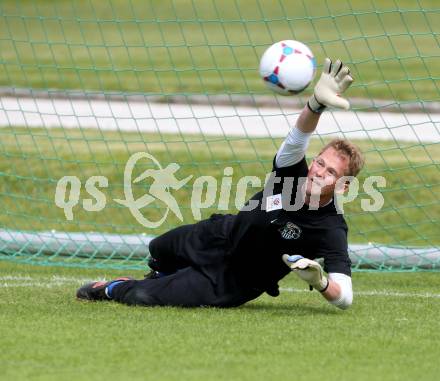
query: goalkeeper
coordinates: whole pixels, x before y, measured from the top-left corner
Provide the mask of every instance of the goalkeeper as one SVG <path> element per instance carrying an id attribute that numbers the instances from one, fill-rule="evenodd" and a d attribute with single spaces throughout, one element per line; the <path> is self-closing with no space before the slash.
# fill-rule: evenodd
<path id="1" fill-rule="evenodd" d="M 335 192 L 345 192 L 349 185 L 348 176 L 357 176 L 363 165 L 363 158 L 358 148 L 346 140 L 335 140 L 326 145 L 308 166 L 304 157 L 310 138 L 318 123 L 321 114 L 328 106 L 349 110 L 349 102 L 341 96 L 353 81 L 349 69 L 338 60 L 334 63 L 327 57 L 321 76 L 314 89 L 313 94 L 276 154 L 273 164 L 273 171 L 264 189 L 252 197 L 237 215 L 214 215 L 208 219 L 195 224 L 178 227 L 152 240 L 149 247 L 151 256 L 149 263 L 152 272 L 142 280 L 122 278 L 107 282 L 95 282 L 84 285 L 77 292 L 77 298 L 91 300 L 111 300 L 132 305 L 216 306 L 231 307 L 240 305 L 258 297 L 265 292 L 274 297 L 279 295 L 277 282 L 292 271 L 329 302 L 344 310 L 352 304 L 351 262 L 348 255 L 347 228 L 343 215 L 338 213 L 335 203 Z M 305 202 L 301 208 L 292 208 L 298 198 Z M 317 261 L 318 257 L 323 259 L 324 269 Z M 293 191 L 285 193 L 284 185 Z"/>

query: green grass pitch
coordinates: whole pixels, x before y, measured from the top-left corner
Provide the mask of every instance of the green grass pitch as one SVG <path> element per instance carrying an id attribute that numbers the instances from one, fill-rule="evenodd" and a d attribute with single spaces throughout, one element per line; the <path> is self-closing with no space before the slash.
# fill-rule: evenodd
<path id="1" fill-rule="evenodd" d="M 353 274 L 355 297 L 352 309 L 341 311 L 326 303 L 316 292 L 309 293 L 303 283 L 291 275 L 281 282 L 282 292 L 278 298 L 264 296 L 239 308 L 231 309 L 199 308 L 131 307 L 109 302 L 79 302 L 74 297 L 76 287 L 89 279 L 108 279 L 123 274 L 101 270 L 85 270 L 21 265 L 0 261 L 0 332 L 2 347 L 0 352 L 1 380 L 276 380 L 397 380 L 438 380 L 440 295 L 438 273 L 367 273 L 357 272 Z M 124 275 L 143 276 L 139 271 Z"/>

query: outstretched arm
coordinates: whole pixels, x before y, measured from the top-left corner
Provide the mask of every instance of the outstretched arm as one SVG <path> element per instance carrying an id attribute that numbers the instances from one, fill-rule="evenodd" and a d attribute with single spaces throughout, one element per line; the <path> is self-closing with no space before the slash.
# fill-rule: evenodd
<path id="1" fill-rule="evenodd" d="M 304 156 L 308 146 L 311 135 L 316 128 L 321 114 L 328 106 L 345 109 L 349 109 L 349 102 L 340 95 L 350 86 L 353 81 L 348 67 L 343 65 L 339 59 L 333 64 L 329 58 L 326 58 L 321 76 L 314 89 L 314 93 L 310 98 L 301 113 L 295 125 L 289 132 L 277 153 L 276 158 L 276 164 L 278 168 L 286 167 L 298 163 Z"/>

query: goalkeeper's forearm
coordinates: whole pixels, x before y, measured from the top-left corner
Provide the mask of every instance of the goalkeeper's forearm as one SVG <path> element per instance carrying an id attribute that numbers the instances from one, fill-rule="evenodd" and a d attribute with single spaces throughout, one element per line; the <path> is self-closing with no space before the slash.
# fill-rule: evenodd
<path id="1" fill-rule="evenodd" d="M 342 309 L 346 309 L 350 307 L 352 303 L 353 299 L 352 285 L 350 277 L 344 274 L 338 273 L 328 273 L 328 281 L 329 283 L 327 289 L 321 293 L 325 299 L 329 301 L 332 304 Z"/>
<path id="2" fill-rule="evenodd" d="M 279 168 L 290 166 L 295 164 L 302 160 L 308 147 L 311 134 L 315 129 L 319 119 L 320 114 L 316 114 L 309 110 L 307 106 L 305 106 L 298 119 L 295 126 L 292 127 L 277 153 L 276 158 L 276 166 Z"/>
<path id="3" fill-rule="evenodd" d="M 317 126 L 321 114 L 313 112 L 310 110 L 309 106 L 306 105 L 303 109 L 297 120 L 296 124 L 296 128 L 297 128 L 304 133 L 310 133 L 314 132 Z"/>

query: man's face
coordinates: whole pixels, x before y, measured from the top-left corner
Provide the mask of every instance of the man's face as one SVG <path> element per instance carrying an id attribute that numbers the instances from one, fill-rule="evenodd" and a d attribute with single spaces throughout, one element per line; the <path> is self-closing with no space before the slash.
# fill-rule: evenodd
<path id="1" fill-rule="evenodd" d="M 333 148 L 330 147 L 313 159 L 308 172 L 306 187 L 306 196 L 310 197 L 311 195 L 320 193 L 322 201 L 330 200 L 333 196 L 337 180 L 341 177 L 344 176 L 348 169 L 349 160 L 347 156 L 341 154 Z"/>

